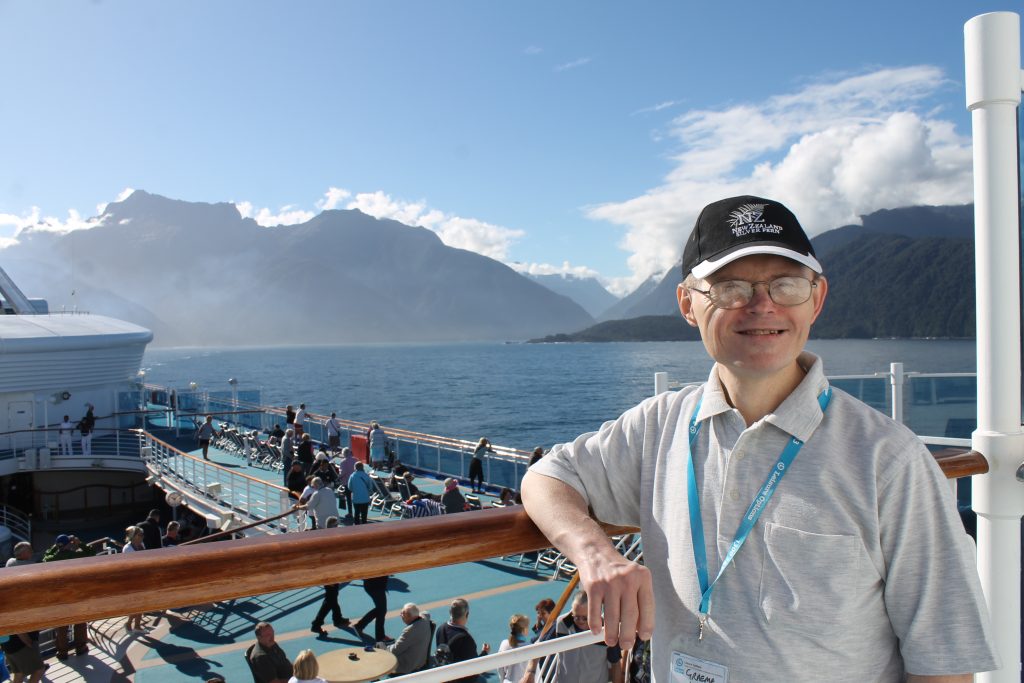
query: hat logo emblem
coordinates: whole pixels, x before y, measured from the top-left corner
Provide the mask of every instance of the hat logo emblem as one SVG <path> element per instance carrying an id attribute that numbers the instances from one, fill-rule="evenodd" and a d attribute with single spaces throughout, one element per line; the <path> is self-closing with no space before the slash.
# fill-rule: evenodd
<path id="1" fill-rule="evenodd" d="M 763 214 L 766 204 L 745 204 L 730 213 L 727 221 L 730 226 L 735 237 L 742 237 L 752 233 L 765 233 L 780 234 L 783 227 L 773 224 L 768 224 L 764 222 Z"/>

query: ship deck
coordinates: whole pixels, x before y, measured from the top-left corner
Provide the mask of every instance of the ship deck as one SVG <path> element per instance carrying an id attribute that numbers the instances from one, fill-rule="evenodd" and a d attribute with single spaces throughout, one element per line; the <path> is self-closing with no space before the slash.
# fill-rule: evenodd
<path id="1" fill-rule="evenodd" d="M 103 620 L 90 625 L 91 653 L 82 657 L 73 655 L 63 662 L 49 658 L 48 681 L 121 681 L 154 682 L 195 681 L 219 676 L 228 681 L 248 681 L 251 677 L 243 654 L 254 639 L 254 625 L 265 620 L 274 626 L 277 640 L 291 660 L 307 647 L 319 656 L 336 649 L 371 644 L 363 641 L 353 629 L 335 629 L 328 618 L 325 637 L 311 632 L 310 627 L 324 594 L 319 586 L 203 605 L 184 605 L 179 609 L 147 614 L 148 632 L 142 635 L 125 633 L 125 618 Z M 389 583 L 386 634 L 396 638 L 404 627 L 398 614 L 405 603 L 414 602 L 439 625 L 447 619 L 448 606 L 454 598 L 466 598 L 471 606 L 469 628 L 479 646 L 488 642 L 494 652 L 508 633 L 508 618 L 515 613 L 525 614 L 534 622 L 534 605 L 543 598 L 557 599 L 568 583 L 563 579 L 553 580 L 551 570 L 535 570 L 532 557 L 527 561 L 519 555 L 393 575 Z M 281 473 L 247 464 L 242 457 L 210 447 L 210 458 L 219 466 L 280 485 Z M 339 600 L 344 615 L 354 623 L 373 606 L 360 581 L 342 584 Z M 414 483 L 425 492 L 441 493 L 442 481 L 418 475 Z M 403 520 L 371 510 L 369 524 L 400 524 Z M 193 437 L 175 444 L 193 456 L 202 457 L 199 449 L 187 450 L 186 444 L 196 445 Z M 281 563 L 303 563 L 303 557 L 281 557 Z M 488 495 L 480 496 L 485 506 L 496 499 Z M 373 635 L 373 624 L 364 631 L 369 638 Z M 491 672 L 488 681 L 498 678 Z"/>

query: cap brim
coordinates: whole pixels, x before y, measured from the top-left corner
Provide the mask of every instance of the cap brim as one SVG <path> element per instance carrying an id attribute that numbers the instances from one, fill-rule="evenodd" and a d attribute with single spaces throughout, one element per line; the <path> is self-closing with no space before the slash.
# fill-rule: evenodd
<path id="1" fill-rule="evenodd" d="M 698 279 L 704 279 L 729 263 L 744 257 L 754 255 L 776 255 L 795 261 L 810 268 L 816 273 L 821 274 L 823 270 L 821 265 L 814 256 L 798 252 L 772 244 L 749 244 L 741 248 L 723 254 L 714 260 L 706 260 L 700 263 L 692 269 L 691 274 Z"/>

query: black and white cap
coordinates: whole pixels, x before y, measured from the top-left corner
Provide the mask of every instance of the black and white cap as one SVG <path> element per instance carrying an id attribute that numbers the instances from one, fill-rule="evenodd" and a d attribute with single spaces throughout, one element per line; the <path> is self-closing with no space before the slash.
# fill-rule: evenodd
<path id="1" fill-rule="evenodd" d="M 819 274 L 823 272 L 809 239 L 793 213 L 781 203 L 768 199 L 747 195 L 720 200 L 708 205 L 702 210 L 684 247 L 682 273 L 684 278 L 691 273 L 698 279 L 703 279 L 729 263 L 743 257 L 758 254 L 778 255 L 799 262 Z"/>

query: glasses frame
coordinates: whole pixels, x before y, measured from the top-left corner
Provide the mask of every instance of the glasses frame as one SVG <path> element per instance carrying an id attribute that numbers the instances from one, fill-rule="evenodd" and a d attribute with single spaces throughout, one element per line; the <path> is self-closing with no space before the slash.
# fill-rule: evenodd
<path id="1" fill-rule="evenodd" d="M 729 279 L 711 284 L 708 290 L 702 290 L 696 287 L 688 287 L 686 288 L 703 294 L 714 307 L 723 310 L 738 310 L 748 305 L 753 298 L 757 285 L 765 285 L 767 293 L 772 302 L 779 306 L 788 307 L 794 307 L 804 304 L 812 298 L 814 290 L 818 285 L 819 277 L 810 278 L 800 275 L 783 275 L 770 280 L 760 281 L 749 281 L 738 279 Z M 800 279 L 808 282 L 810 286 L 807 298 L 797 303 L 784 303 L 776 301 L 771 292 L 771 284 L 782 279 Z M 750 296 L 740 305 L 729 307 L 719 305 L 711 293 L 713 288 L 724 282 L 743 282 L 750 285 L 751 289 Z"/>

